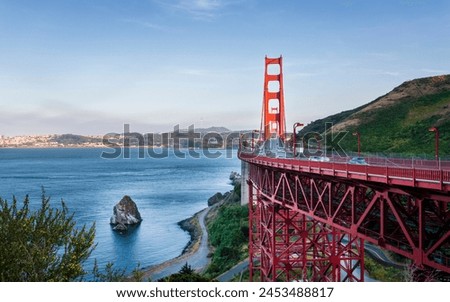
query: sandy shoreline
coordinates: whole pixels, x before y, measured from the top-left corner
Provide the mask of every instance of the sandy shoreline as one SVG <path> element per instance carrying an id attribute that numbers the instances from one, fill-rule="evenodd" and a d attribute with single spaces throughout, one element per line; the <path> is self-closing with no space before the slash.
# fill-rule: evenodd
<path id="1" fill-rule="evenodd" d="M 198 212 L 191 217 L 181 221 L 177 223 L 180 227 L 182 229 L 188 232 L 191 238 L 187 245 L 185 247 L 180 255 L 174 258 L 168 260 L 159 264 L 148 267 L 142 269 L 143 275 L 143 280 L 148 280 L 149 278 L 153 281 L 157 281 L 157 279 L 154 280 L 152 277 L 159 274 L 164 270 L 171 266 L 176 265 L 180 263 L 184 263 L 199 250 L 200 245 L 203 234 L 202 230 L 199 223 L 199 215 L 206 211 L 205 216 L 212 207 L 208 207 Z"/>

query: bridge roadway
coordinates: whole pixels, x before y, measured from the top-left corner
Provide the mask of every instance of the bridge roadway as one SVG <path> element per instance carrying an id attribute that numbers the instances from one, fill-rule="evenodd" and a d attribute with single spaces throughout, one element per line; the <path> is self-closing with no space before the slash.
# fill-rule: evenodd
<path id="1" fill-rule="evenodd" d="M 422 164 L 422 167 L 409 167 L 398 165 L 393 166 L 385 165 L 368 165 L 350 164 L 347 162 L 330 161 L 326 162 L 288 158 L 276 158 L 260 156 L 256 156 L 251 153 L 240 152 L 239 157 L 243 160 L 249 163 L 259 165 L 290 171 L 318 174 L 328 176 L 338 177 L 360 181 L 366 181 L 380 183 L 395 186 L 401 186 L 421 188 L 435 190 L 445 193 L 450 193 L 450 165 L 442 165 L 440 169 L 432 168 Z M 450 202 L 450 195 L 447 200 Z"/>

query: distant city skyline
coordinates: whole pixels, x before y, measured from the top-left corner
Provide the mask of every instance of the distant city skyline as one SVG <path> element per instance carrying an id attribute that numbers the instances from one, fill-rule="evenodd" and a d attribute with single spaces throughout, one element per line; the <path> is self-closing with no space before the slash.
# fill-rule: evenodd
<path id="1" fill-rule="evenodd" d="M 418 0 L 366 1 L 354 0 L 316 1 L 221 0 L 136 0 L 120 1 L 98 0 L 51 0 L 31 1 L 0 0 L 0 135 L 35 135 L 72 133 L 84 135 L 100 135 L 111 132 L 122 133 L 124 124 L 130 124 L 132 131 L 144 133 L 170 131 L 178 124 L 184 129 L 193 124 L 197 128 L 221 126 L 234 130 L 259 128 L 265 56 L 276 57 L 283 55 L 287 129 L 296 121 L 306 124 L 314 120 L 362 105 L 386 93 L 406 80 L 450 73 L 450 2 Z"/>

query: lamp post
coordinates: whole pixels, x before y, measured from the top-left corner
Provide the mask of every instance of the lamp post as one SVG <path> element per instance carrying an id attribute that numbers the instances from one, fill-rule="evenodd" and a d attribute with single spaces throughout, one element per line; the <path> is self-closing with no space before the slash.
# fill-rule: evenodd
<path id="1" fill-rule="evenodd" d="M 240 135 L 239 136 L 239 142 L 238 149 L 238 153 L 241 153 L 242 150 L 243 138 L 244 135 L 242 134 Z"/>
<path id="2" fill-rule="evenodd" d="M 293 129 L 293 155 L 295 159 L 296 156 L 296 129 L 297 127 L 301 127 L 305 125 L 302 123 L 296 122 L 295 124 L 294 122 Z"/>
<path id="3" fill-rule="evenodd" d="M 360 139 L 360 133 L 357 131 L 352 134 L 355 136 L 357 136 L 358 152 L 358 158 L 360 155 L 361 146 Z"/>
<path id="4" fill-rule="evenodd" d="M 437 127 L 432 127 L 428 129 L 430 132 L 434 132 L 435 134 L 435 158 L 438 162 L 439 158 L 439 131 Z"/>

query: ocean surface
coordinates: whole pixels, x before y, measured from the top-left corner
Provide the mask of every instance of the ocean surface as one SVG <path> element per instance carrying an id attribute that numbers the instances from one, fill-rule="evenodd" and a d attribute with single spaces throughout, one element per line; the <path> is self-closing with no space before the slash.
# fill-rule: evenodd
<path id="1" fill-rule="evenodd" d="M 28 193 L 30 200 L 30 207 L 37 208 L 40 204 L 43 186 L 47 196 L 51 197 L 52 205 L 59 206 L 62 198 L 71 212 L 74 212 L 78 226 L 96 224 L 96 248 L 85 266 L 90 272 L 95 258 L 101 269 L 110 261 L 118 268 L 124 268 L 130 271 L 139 263 L 143 267 L 151 266 L 180 255 L 189 240 L 189 235 L 178 227 L 177 222 L 191 216 L 207 206 L 207 199 L 216 192 L 225 192 L 232 189 L 228 178 L 231 171 L 240 171 L 240 163 L 235 152 L 222 150 L 219 158 L 209 158 L 197 150 L 200 158 L 191 157 L 185 149 L 186 158 L 179 158 L 170 150 L 166 158 L 151 158 L 146 154 L 145 158 L 139 158 L 137 149 L 130 149 L 130 155 L 127 159 L 122 155 L 115 159 L 101 158 L 102 152 L 112 153 L 111 149 L 0 149 L 0 195 L 3 199 L 12 200 L 13 195 L 21 202 Z M 129 195 L 136 203 L 143 219 L 142 223 L 130 233 L 122 234 L 113 231 L 109 223 L 113 210 L 113 206 L 125 195 Z"/>

